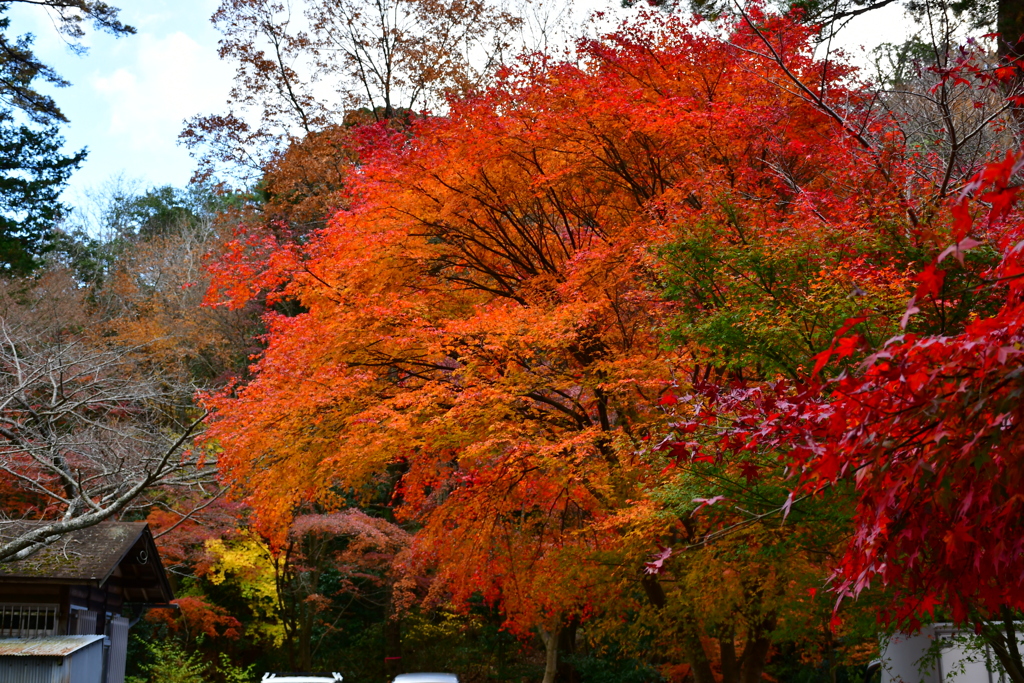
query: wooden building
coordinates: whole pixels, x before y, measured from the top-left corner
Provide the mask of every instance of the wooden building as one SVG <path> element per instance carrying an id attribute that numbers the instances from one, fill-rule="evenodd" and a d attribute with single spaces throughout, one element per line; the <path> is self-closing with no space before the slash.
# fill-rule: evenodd
<path id="1" fill-rule="evenodd" d="M 147 607 L 166 606 L 174 596 L 146 523 L 108 522 L 67 534 L 24 560 L 0 564 L 0 683 L 23 679 L 27 671 L 37 680 L 67 680 L 85 683 L 122 683 L 124 679 L 129 628 Z M 80 640 L 90 651 L 99 638 L 68 640 L 67 636 L 102 636 L 102 658 L 78 656 L 79 666 L 67 659 L 83 648 L 75 648 Z M 13 535 L 33 522 L 20 522 L 0 528 L 0 538 Z M 66 670 L 71 677 L 58 678 L 57 669 Z"/>

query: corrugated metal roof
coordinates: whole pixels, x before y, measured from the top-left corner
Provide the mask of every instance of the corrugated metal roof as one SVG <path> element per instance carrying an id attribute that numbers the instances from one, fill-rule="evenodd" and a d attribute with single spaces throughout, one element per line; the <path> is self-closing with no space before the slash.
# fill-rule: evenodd
<path id="1" fill-rule="evenodd" d="M 105 637 L 101 635 L 78 635 L 76 636 L 59 636 L 35 638 L 0 639 L 0 657 L 7 656 L 62 657 L 69 655 Z"/>

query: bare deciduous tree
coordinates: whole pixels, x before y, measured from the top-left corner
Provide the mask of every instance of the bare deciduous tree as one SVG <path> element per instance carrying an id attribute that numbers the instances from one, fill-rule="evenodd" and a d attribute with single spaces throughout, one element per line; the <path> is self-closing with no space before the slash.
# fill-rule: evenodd
<path id="1" fill-rule="evenodd" d="M 117 343 L 95 332 L 77 286 L 66 273 L 48 273 L 34 282 L 9 282 L 0 287 L 0 486 L 7 501 L 0 513 L 0 562 L 21 559 L 67 532 L 91 526 L 125 511 L 155 486 L 197 486 L 213 477 L 210 464 L 187 447 L 202 418 L 191 404 L 191 389 L 155 372 L 139 348 Z M 49 521 L 25 531 L 20 519 Z"/>
<path id="2" fill-rule="evenodd" d="M 220 56 L 236 65 L 235 86 L 230 93 L 228 114 L 194 117 L 180 137 L 193 150 L 203 150 L 207 169 L 222 163 L 239 175 L 259 176 L 272 153 L 305 136 L 343 122 L 349 112 L 363 108 L 371 117 L 388 118 L 409 110 L 443 106 L 447 94 L 461 94 L 481 85 L 513 42 L 511 38 L 523 23 L 519 15 L 486 0 L 223 0 L 212 20 L 222 34 Z"/>

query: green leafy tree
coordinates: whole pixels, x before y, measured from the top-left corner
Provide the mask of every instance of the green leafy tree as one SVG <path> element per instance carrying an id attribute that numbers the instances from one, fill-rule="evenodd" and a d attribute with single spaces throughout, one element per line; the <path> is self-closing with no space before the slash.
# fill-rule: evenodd
<path id="1" fill-rule="evenodd" d="M 128 676 L 125 683 L 211 683 L 211 681 L 222 681 L 226 683 L 249 683 L 254 680 L 253 666 L 244 667 L 234 664 L 226 653 L 221 652 L 218 656 L 219 665 L 214 665 L 203 660 L 199 652 L 189 652 L 175 639 L 170 638 L 146 644 L 146 650 L 151 660 L 144 668 L 145 677 Z"/>
<path id="2" fill-rule="evenodd" d="M 88 0 L 8 0 L 0 3 L 0 100 L 7 110 L 17 110 L 27 115 L 34 123 L 51 124 L 68 121 L 53 99 L 37 90 L 35 85 L 40 79 L 58 87 L 70 85 L 53 68 L 40 61 L 32 51 L 33 36 L 29 34 L 15 37 L 10 36 L 10 18 L 4 15 L 13 3 L 29 4 L 43 8 L 50 13 L 54 24 L 73 51 L 82 55 L 87 49 L 80 43 L 85 34 L 84 24 L 91 23 L 96 28 L 118 36 L 136 33 L 135 29 L 118 21 L 118 10 L 104 2 Z"/>
<path id="3" fill-rule="evenodd" d="M 64 140 L 58 135 L 57 126 L 68 121 L 53 98 L 37 90 L 40 82 L 59 87 L 70 85 L 53 68 L 39 60 L 32 50 L 33 35 L 12 35 L 10 17 L 6 15 L 14 2 L 33 5 L 49 13 L 54 26 L 74 52 L 81 54 L 87 50 L 82 43 L 86 24 L 115 35 L 129 35 L 136 30 L 118 20 L 118 10 L 105 2 L 90 0 L 9 0 L 0 3 L 0 274 L 19 275 L 29 273 L 41 264 L 40 258 L 55 246 L 54 228 L 67 209 L 59 201 L 59 196 L 71 174 L 85 159 L 85 150 L 67 156 L 60 151 Z"/>
<path id="4" fill-rule="evenodd" d="M 181 188 L 166 186 L 145 188 L 140 180 L 115 175 L 99 186 L 86 191 L 85 197 L 63 221 L 60 230 L 58 250 L 61 259 L 73 270 L 80 282 L 101 287 L 124 258 L 148 242 L 179 239 L 187 235 L 202 242 L 212 239 L 223 226 L 217 223 L 230 223 L 232 206 L 245 200 L 241 195 L 224 191 L 218 186 L 200 183 Z"/>
<path id="5" fill-rule="evenodd" d="M 55 125 L 37 129 L 15 123 L 12 116 L 0 114 L 0 273 L 17 275 L 28 273 L 39 265 L 41 257 L 55 246 L 53 227 L 66 211 L 66 207 L 59 201 L 60 194 L 72 172 L 77 169 L 85 158 L 85 150 L 70 156 L 61 153 L 62 138 L 57 134 Z"/>
<path id="6" fill-rule="evenodd" d="M 145 669 L 146 677 L 129 677 L 126 683 L 205 683 L 208 679 L 206 675 L 210 667 L 207 663 L 203 662 L 199 654 L 186 652 L 179 643 L 172 639 L 150 643 L 147 648 L 153 660 Z"/>

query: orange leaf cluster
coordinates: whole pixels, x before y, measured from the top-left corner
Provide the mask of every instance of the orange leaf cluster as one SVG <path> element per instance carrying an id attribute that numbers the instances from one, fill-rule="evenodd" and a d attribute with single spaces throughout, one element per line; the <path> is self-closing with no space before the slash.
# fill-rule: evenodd
<path id="1" fill-rule="evenodd" d="M 253 382 L 207 399 L 215 414 L 208 435 L 223 447 L 222 474 L 253 508 L 261 531 L 282 544 L 293 517 L 303 506 L 342 507 L 352 494 L 399 477 L 392 500 L 399 516 L 423 523 L 413 549 L 439 571 L 435 589 L 463 603 L 476 592 L 503 606 L 513 627 L 525 628 L 569 612 L 584 613 L 604 589 L 594 554 L 620 542 L 610 518 L 629 510 L 668 475 L 672 453 L 651 447 L 675 413 L 676 393 L 687 389 L 680 375 L 703 350 L 690 346 L 666 347 L 663 330 L 680 306 L 661 297 L 657 248 L 687 233 L 726 246 L 772 243 L 783 256 L 804 256 L 814 274 L 871 237 L 877 222 L 907 215 L 906 193 L 878 179 L 901 169 L 898 153 L 868 154 L 836 134 L 835 122 L 797 93 L 778 87 L 776 64 L 735 46 L 754 45 L 754 36 L 742 30 L 727 39 L 677 19 L 651 17 L 583 47 L 580 63 L 530 62 L 504 73 L 498 86 L 452 106 L 449 116 L 416 121 L 408 137 L 375 125 L 360 132 L 359 163 L 345 179 L 346 204 L 323 229 L 296 244 L 259 231 L 244 232 L 218 264 L 212 302 L 237 306 L 267 290 L 271 301 L 297 303 L 299 315 L 268 314 L 267 350 L 255 364 Z M 811 58 L 807 30 L 778 20 L 772 25 L 795 71 L 838 89 L 843 70 L 823 71 Z M 738 288 L 746 274 L 728 272 Z"/>

